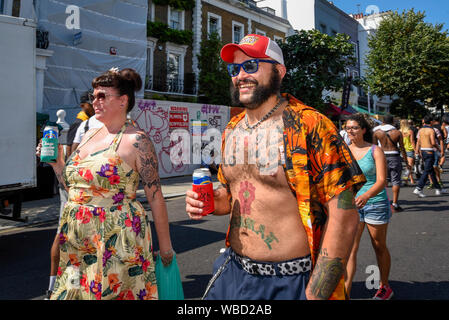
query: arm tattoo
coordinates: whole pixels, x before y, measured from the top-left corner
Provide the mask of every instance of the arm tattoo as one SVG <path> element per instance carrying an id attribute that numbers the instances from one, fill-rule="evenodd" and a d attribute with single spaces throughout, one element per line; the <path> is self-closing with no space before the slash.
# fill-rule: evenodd
<path id="1" fill-rule="evenodd" d="M 137 150 L 137 156 L 138 166 L 138 170 L 142 183 L 144 187 L 148 187 L 149 190 L 152 190 L 152 194 L 153 200 L 156 193 L 161 189 L 160 180 L 158 172 L 158 162 L 156 153 L 153 144 L 146 134 L 142 133 L 138 133 L 136 136 L 136 141 L 133 145 Z"/>
<path id="2" fill-rule="evenodd" d="M 344 266 L 341 258 L 329 258 L 325 256 L 320 255 L 318 259 L 309 284 L 310 288 L 312 294 L 318 298 L 327 300 L 331 295 L 335 289 L 344 271 Z M 322 251 L 326 251 L 326 249 L 322 249 Z"/>
<path id="3" fill-rule="evenodd" d="M 354 199 L 354 194 L 351 188 L 342 192 L 338 195 L 338 203 L 337 207 L 340 209 L 344 209 L 347 210 L 352 209 L 356 209 L 356 207 Z"/>
<path id="4" fill-rule="evenodd" d="M 67 186 L 66 185 L 64 180 L 63 175 L 61 172 L 60 174 L 56 174 L 56 177 L 58 181 L 67 192 L 69 191 Z"/>

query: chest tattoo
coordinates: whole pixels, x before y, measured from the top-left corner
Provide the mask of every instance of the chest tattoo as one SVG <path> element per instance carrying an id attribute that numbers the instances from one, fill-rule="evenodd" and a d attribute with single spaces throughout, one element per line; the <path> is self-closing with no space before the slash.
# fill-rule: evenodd
<path id="1" fill-rule="evenodd" d="M 252 203 L 255 199 L 255 188 L 253 184 L 252 184 L 248 181 L 244 181 L 240 183 L 239 199 L 241 203 L 241 214 L 246 215 L 250 215 L 251 211 L 251 205 Z"/>

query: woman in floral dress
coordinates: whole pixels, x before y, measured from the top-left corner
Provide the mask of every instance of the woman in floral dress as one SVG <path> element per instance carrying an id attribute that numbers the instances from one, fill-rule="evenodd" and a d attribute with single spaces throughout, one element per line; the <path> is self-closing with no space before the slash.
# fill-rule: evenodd
<path id="1" fill-rule="evenodd" d="M 69 198 L 60 221 L 60 261 L 56 283 L 51 299 L 158 299 L 157 288 L 152 250 L 150 222 L 142 206 L 136 199 L 136 192 L 140 178 L 150 205 L 160 246 L 160 254 L 164 265 L 170 264 L 173 256 L 166 205 L 161 191 L 157 157 L 152 143 L 146 134 L 127 122 L 127 114 L 134 105 L 135 99 L 134 92 L 140 90 L 142 83 L 140 76 L 132 69 L 119 70 L 114 68 L 94 79 L 92 83 L 94 90 L 91 98 L 95 112 L 95 117 L 105 125 L 99 129 L 93 129 L 87 132 L 78 148 L 65 163 L 62 158 L 52 165 L 58 178 L 64 182 L 69 194 Z"/>

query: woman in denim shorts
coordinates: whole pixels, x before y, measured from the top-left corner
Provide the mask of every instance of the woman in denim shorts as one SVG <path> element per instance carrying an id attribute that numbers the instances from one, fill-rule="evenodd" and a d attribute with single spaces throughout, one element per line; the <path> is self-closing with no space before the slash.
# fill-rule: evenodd
<path id="1" fill-rule="evenodd" d="M 371 126 L 362 114 L 355 114 L 348 117 L 346 124 L 346 129 L 351 143 L 349 146 L 352 153 L 363 172 L 367 180 L 365 184 L 359 191 L 356 196 L 355 203 L 359 211 L 360 221 L 355 240 L 347 266 L 345 284 L 349 296 L 356 269 L 356 260 L 359 243 L 365 227 L 367 227 L 376 256 L 377 262 L 380 272 L 380 287 L 372 299 L 383 300 L 388 300 L 393 296 L 393 292 L 388 283 L 389 274 L 391 263 L 391 259 L 389 251 L 386 245 L 387 233 L 387 228 L 391 215 L 391 211 L 386 189 L 386 179 L 387 175 L 386 164 L 386 158 L 381 148 L 372 144 L 372 133 Z"/>

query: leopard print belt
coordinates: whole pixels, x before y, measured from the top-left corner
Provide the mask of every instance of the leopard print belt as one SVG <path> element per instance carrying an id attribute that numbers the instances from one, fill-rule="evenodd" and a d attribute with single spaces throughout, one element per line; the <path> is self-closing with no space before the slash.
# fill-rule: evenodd
<path id="1" fill-rule="evenodd" d="M 291 260 L 285 262 L 273 263 L 264 263 L 252 261 L 251 259 L 239 255 L 232 250 L 231 250 L 230 254 L 242 267 L 247 273 L 254 275 L 270 276 L 283 275 L 294 275 L 311 271 L 312 267 L 311 255 Z"/>

